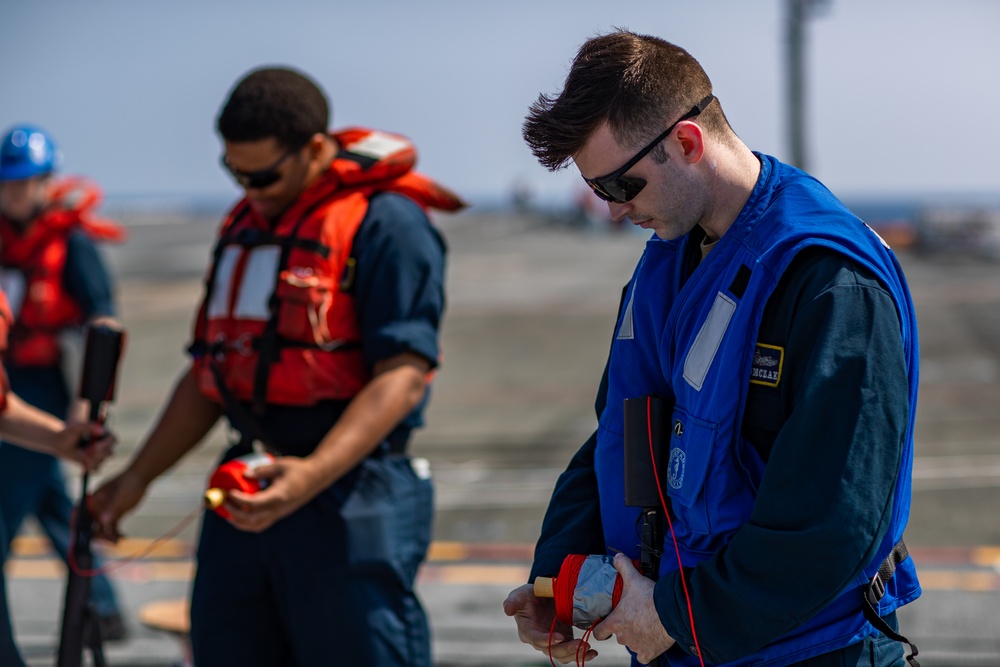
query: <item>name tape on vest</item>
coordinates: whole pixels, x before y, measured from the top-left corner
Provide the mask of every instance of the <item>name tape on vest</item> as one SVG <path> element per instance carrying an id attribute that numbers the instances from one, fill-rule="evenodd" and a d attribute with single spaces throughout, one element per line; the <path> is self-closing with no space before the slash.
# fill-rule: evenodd
<path id="1" fill-rule="evenodd" d="M 783 364 L 784 348 L 777 346 L 757 343 L 755 348 L 753 361 L 751 370 L 750 383 L 773 387 L 777 387 L 780 381 Z"/>

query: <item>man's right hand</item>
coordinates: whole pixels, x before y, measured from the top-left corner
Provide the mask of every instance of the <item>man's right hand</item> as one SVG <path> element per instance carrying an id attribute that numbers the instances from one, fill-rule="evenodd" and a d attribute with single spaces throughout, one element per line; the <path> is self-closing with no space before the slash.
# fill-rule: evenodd
<path id="1" fill-rule="evenodd" d="M 518 634 L 521 641 L 548 655 L 553 659 L 563 664 L 576 663 L 578 653 L 583 654 L 583 663 L 594 658 L 599 654 L 581 639 L 573 639 L 573 629 L 557 621 L 553 624 L 555 617 L 555 604 L 553 599 L 535 597 L 532 584 L 527 584 L 513 590 L 503 604 L 504 614 L 514 617 L 518 627 Z"/>
<path id="2" fill-rule="evenodd" d="M 146 491 L 148 484 L 137 475 L 128 469 L 104 484 L 89 497 L 89 505 L 97 527 L 95 537 L 116 543 L 121 536 L 118 529 L 118 523 L 123 515 L 135 507 L 142 499 Z"/>

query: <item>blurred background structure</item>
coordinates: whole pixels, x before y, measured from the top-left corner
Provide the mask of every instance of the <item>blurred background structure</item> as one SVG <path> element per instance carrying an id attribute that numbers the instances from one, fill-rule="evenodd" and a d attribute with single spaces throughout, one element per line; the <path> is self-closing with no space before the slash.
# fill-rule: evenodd
<path id="1" fill-rule="evenodd" d="M 646 238 L 633 228 L 612 229 L 603 209 L 587 199 L 574 168 L 552 175 L 537 165 L 520 138 L 520 120 L 538 93 L 558 91 L 578 44 L 617 25 L 661 36 L 686 47 L 707 69 L 733 126 L 750 147 L 791 161 L 800 159 L 897 249 L 910 281 L 921 329 L 922 367 L 913 513 L 907 539 L 921 569 L 926 594 L 903 618 L 929 666 L 1000 665 L 1000 410 L 1000 131 L 1000 87 L 983 73 L 1000 60 L 1000 4 L 990 0 L 828 0 L 803 23 L 801 149 L 794 146 L 788 82 L 790 6 L 809 0 L 603 3 L 589 0 L 483 2 L 376 0 L 363 3 L 227 1 L 130 2 L 126 0 L 9 0 L 0 5 L 0 126 L 35 121 L 59 138 L 67 172 L 88 174 L 109 194 L 105 212 L 131 227 L 130 243 L 108 253 L 121 282 L 122 316 L 131 333 L 113 420 L 123 444 L 104 474 L 124 464 L 179 372 L 214 228 L 237 192 L 217 164 L 221 147 L 212 130 L 216 113 L 234 80 L 252 67 L 279 62 L 312 74 L 333 99 L 334 126 L 365 125 L 408 134 L 422 153 L 420 168 L 473 200 L 470 212 L 438 220 L 450 244 L 449 309 L 444 327 L 444 360 L 424 431 L 417 435 L 414 454 L 428 458 L 438 483 L 436 545 L 420 579 L 431 614 L 439 665 L 542 665 L 544 657 L 517 643 L 514 625 L 499 609 L 507 590 L 523 581 L 544 507 L 557 474 L 595 426 L 592 403 L 608 346 L 617 302 Z M 7 568 L 17 634 L 33 666 L 50 665 L 61 603 L 62 571 L 28 531 Z M 118 551 L 130 554 L 193 511 L 226 434 L 222 430 L 155 486 L 143 508 L 124 525 L 134 540 Z M 194 525 L 141 562 L 114 573 L 130 608 L 187 594 Z M 111 665 L 162 667 L 181 660 L 178 642 L 133 623 L 131 641 L 108 648 Z M 597 665 L 627 665 L 618 646 L 608 645 Z"/>

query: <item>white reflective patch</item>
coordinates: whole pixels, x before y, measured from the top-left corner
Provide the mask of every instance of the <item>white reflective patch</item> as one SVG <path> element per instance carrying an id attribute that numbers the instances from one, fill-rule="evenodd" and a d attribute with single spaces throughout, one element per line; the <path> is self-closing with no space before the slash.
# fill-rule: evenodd
<path id="1" fill-rule="evenodd" d="M 719 292 L 709 313 L 687 355 L 684 366 L 684 379 L 695 389 L 700 391 L 736 308 L 736 302 Z"/>
<path id="2" fill-rule="evenodd" d="M 633 313 L 634 291 L 635 287 L 633 284 L 633 291 L 630 297 L 623 316 L 616 338 L 622 340 L 629 340 L 634 339 L 633 318 Z"/>
<path id="3" fill-rule="evenodd" d="M 6 295 L 12 313 L 15 318 L 19 316 L 26 290 L 26 280 L 24 275 L 20 270 L 12 269 L 0 269 L 0 287 Z"/>
<path id="4" fill-rule="evenodd" d="M 870 231 L 875 235 L 884 247 L 891 250 L 890 246 L 871 226 L 866 223 L 863 223 L 868 229 Z"/>
<path id="5" fill-rule="evenodd" d="M 207 313 L 209 320 L 227 317 L 230 298 L 233 273 L 240 257 L 245 250 L 240 246 L 233 245 L 225 247 L 215 271 L 213 291 L 209 298 Z"/>
<path id="6" fill-rule="evenodd" d="M 375 131 L 361 140 L 344 147 L 348 151 L 370 157 L 374 159 L 381 159 L 401 150 L 409 146 L 409 142 L 405 141 L 401 139 L 381 132 Z"/>
<path id="7" fill-rule="evenodd" d="M 243 273 L 240 289 L 233 313 L 234 319 L 251 320 L 267 320 L 271 318 L 268 303 L 275 287 L 278 265 L 280 258 L 280 247 L 275 245 L 255 247 L 249 254 Z"/>

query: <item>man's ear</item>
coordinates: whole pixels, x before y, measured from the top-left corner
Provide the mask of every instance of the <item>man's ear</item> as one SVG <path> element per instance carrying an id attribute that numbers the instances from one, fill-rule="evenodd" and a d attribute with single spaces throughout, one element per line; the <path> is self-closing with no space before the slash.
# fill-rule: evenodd
<path id="1" fill-rule="evenodd" d="M 692 164 L 699 162 L 703 157 L 705 150 L 705 137 L 704 130 L 696 123 L 689 121 L 684 121 L 679 124 L 675 130 L 676 137 L 682 149 L 682 155 L 685 160 Z"/>
<path id="2" fill-rule="evenodd" d="M 323 133 L 316 133 L 310 139 L 306 145 L 307 156 L 310 163 L 318 166 L 323 169 L 334 159 L 339 151 L 339 145 L 330 135 Z"/>
<path id="3" fill-rule="evenodd" d="M 314 159 L 318 157 L 323 153 L 325 148 L 330 144 L 330 136 L 323 133 L 315 133 L 309 140 L 307 144 L 310 158 Z"/>

